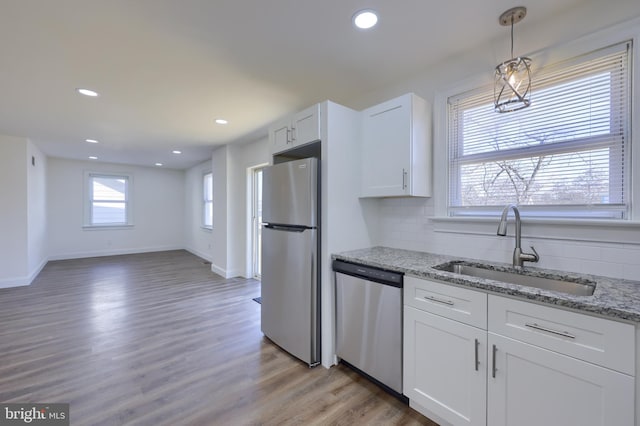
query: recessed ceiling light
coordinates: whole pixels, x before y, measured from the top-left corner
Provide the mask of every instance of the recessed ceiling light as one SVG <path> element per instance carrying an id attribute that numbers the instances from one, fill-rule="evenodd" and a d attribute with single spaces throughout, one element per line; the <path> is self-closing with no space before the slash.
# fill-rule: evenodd
<path id="1" fill-rule="evenodd" d="M 173 150 L 172 153 L 175 154 L 180 154 L 183 152 L 179 150 Z"/>
<path id="2" fill-rule="evenodd" d="M 94 139 L 86 139 L 84 140 L 88 143 L 92 143 L 95 144 L 99 143 L 99 141 Z"/>
<path id="3" fill-rule="evenodd" d="M 154 164 L 156 165 L 155 166 L 161 167 L 162 165 L 163 167 L 163 163 L 158 162 Z"/>
<path id="4" fill-rule="evenodd" d="M 214 121 L 218 124 L 223 124 L 221 125 L 228 124 L 228 121 L 224 119 L 217 119 Z"/>
<path id="5" fill-rule="evenodd" d="M 376 12 L 370 9 L 362 10 L 356 12 L 353 16 L 352 21 L 354 26 L 360 29 L 369 29 L 376 25 L 378 18 Z"/>
<path id="6" fill-rule="evenodd" d="M 95 156 L 89 156 L 88 158 L 92 160 L 96 160 L 99 158 Z"/>
<path id="7" fill-rule="evenodd" d="M 77 88 L 76 91 L 81 94 L 87 96 L 92 97 L 96 97 L 100 95 L 96 92 L 92 90 L 84 88 Z"/>

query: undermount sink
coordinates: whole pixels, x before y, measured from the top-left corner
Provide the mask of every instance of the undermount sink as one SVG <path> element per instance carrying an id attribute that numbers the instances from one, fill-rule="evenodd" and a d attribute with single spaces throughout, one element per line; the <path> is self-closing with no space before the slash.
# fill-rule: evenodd
<path id="1" fill-rule="evenodd" d="M 555 275 L 549 275 L 545 277 L 530 275 L 525 272 L 495 270 L 492 266 L 459 261 L 453 261 L 435 266 L 434 268 L 443 271 L 480 278 L 525 286 L 558 292 L 578 296 L 590 296 L 594 294 L 596 282 L 584 279 L 575 279 L 563 277 Z"/>

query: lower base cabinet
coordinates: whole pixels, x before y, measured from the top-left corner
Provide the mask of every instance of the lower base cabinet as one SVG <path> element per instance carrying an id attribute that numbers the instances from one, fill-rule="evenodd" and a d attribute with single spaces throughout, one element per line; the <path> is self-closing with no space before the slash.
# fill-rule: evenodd
<path id="1" fill-rule="evenodd" d="M 486 418 L 486 363 L 487 335 L 486 331 L 452 320 L 405 306 L 405 332 L 404 387 L 406 396 L 442 419 L 458 425 L 483 425 Z"/>
<path id="2" fill-rule="evenodd" d="M 555 426 L 583 426 L 634 425 L 634 391 L 635 383 L 633 377 L 564 355 L 489 332 L 488 337 L 491 364 L 488 381 L 488 424 L 492 426 Z M 493 368 L 495 355 L 495 371 Z"/>
<path id="3" fill-rule="evenodd" d="M 495 333 L 500 327 L 496 319 L 519 315 L 525 307 L 521 301 L 489 295 L 489 309 L 493 307 L 503 309 L 497 315 L 490 312 L 486 330 L 452 319 L 460 310 L 458 302 L 466 298 L 461 291 L 470 292 L 469 301 L 479 292 L 454 287 L 456 295 L 446 293 L 441 284 L 410 277 L 405 281 L 404 332 L 404 392 L 413 408 L 443 425 L 538 426 L 633 426 L 635 421 L 635 377 L 630 375 L 547 348 L 542 346 L 576 346 L 587 345 L 580 334 L 562 336 L 545 329 L 525 327 L 516 331 L 528 332 L 523 341 Z M 539 321 L 557 321 L 552 323 L 563 330 L 563 322 L 578 324 L 590 323 L 598 331 L 600 326 L 593 323 L 594 317 L 527 303 L 536 313 L 540 309 L 546 310 Z M 604 345 L 603 352 L 616 350 L 625 345 L 619 344 L 614 347 Z M 542 342 L 540 346 L 530 343 L 527 339 Z M 595 350 L 597 345 L 589 343 L 589 350 Z M 610 337 L 603 334 L 601 339 L 604 343 Z M 613 322 L 605 319 L 594 319 L 598 321 Z M 625 324 L 616 323 L 621 327 L 629 327 Z M 625 331 L 624 336 L 620 341 L 628 339 Z M 450 315 L 442 306 L 450 310 Z M 585 329 L 587 335 L 592 331 Z"/>

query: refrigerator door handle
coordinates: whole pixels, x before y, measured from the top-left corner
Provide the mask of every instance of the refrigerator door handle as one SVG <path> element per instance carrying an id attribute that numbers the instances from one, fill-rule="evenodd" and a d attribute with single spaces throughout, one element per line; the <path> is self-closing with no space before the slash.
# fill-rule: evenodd
<path id="1" fill-rule="evenodd" d="M 269 224 L 265 224 L 264 226 L 265 228 L 279 231 L 292 232 L 303 232 L 308 229 L 312 229 L 312 228 L 304 226 L 291 226 L 281 225 Z"/>

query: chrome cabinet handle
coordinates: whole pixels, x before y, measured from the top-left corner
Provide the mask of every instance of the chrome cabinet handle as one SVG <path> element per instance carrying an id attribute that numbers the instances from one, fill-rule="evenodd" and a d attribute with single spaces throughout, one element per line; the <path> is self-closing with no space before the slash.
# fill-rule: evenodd
<path id="1" fill-rule="evenodd" d="M 403 172 L 402 183 L 402 188 L 403 190 L 407 188 L 407 182 L 406 184 L 407 178 L 407 172 L 403 167 L 402 174 Z"/>
<path id="2" fill-rule="evenodd" d="M 475 339 L 475 371 L 479 371 L 479 353 L 478 355 L 479 347 L 479 343 L 478 339 Z"/>
<path id="3" fill-rule="evenodd" d="M 573 335 L 566 332 L 560 331 L 555 330 L 541 326 L 535 323 L 531 324 L 525 322 L 525 326 L 534 329 L 565 337 L 572 339 L 576 338 L 577 337 Z"/>
<path id="4" fill-rule="evenodd" d="M 497 348 L 495 344 L 493 345 L 492 346 L 492 377 L 495 378 L 497 369 L 496 366 L 496 356 Z"/>
<path id="5" fill-rule="evenodd" d="M 287 141 L 285 142 L 288 144 L 292 142 L 292 138 L 291 135 L 292 133 L 291 129 L 287 128 L 286 133 L 287 137 Z"/>
<path id="6" fill-rule="evenodd" d="M 424 296 L 424 300 L 425 299 L 438 303 L 444 304 L 450 306 L 454 306 L 454 302 L 446 300 L 439 299 L 431 296 Z"/>
<path id="7" fill-rule="evenodd" d="M 294 127 L 291 128 L 291 132 L 292 144 L 297 138 L 295 133 L 296 129 L 295 127 Z"/>

